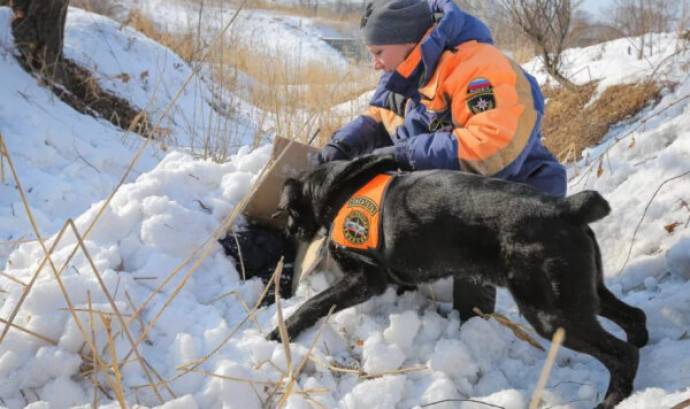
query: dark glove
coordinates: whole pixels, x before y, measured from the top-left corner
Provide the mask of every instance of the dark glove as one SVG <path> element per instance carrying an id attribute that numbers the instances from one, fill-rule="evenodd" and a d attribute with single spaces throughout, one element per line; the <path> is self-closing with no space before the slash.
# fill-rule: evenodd
<path id="1" fill-rule="evenodd" d="M 347 160 L 352 159 L 353 156 L 351 150 L 345 145 L 336 141 L 332 141 L 324 146 L 318 154 L 317 157 L 318 164 L 322 164 L 328 162 L 336 160 Z"/>
<path id="2" fill-rule="evenodd" d="M 372 150 L 372 154 L 381 155 L 390 155 L 394 157 L 400 169 L 406 171 L 410 171 L 414 169 L 409 162 L 405 158 L 402 154 L 402 147 L 399 145 L 392 145 L 378 148 L 373 151 Z"/>

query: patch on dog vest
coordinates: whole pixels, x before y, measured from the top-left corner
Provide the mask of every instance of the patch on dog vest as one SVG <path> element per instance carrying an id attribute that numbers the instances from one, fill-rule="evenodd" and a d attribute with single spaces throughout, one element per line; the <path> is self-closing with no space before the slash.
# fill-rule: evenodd
<path id="1" fill-rule="evenodd" d="M 380 242 L 380 227 L 382 199 L 386 189 L 393 175 L 382 174 L 375 177 L 355 193 L 341 208 L 337 214 L 331 229 L 331 238 L 336 244 L 351 248 L 364 250 L 371 249 L 378 249 Z"/>

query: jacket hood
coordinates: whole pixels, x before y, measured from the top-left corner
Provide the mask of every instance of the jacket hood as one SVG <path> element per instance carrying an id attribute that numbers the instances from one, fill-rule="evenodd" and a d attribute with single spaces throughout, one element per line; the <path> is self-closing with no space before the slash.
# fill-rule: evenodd
<path id="1" fill-rule="evenodd" d="M 412 96 L 420 84 L 426 83 L 435 70 L 440 57 L 443 52 L 465 42 L 472 41 L 493 44 L 493 40 L 489 28 L 477 18 L 463 11 L 451 0 L 430 0 L 430 7 L 437 19 L 435 25 L 428 36 L 420 42 L 396 71 L 382 76 L 379 88 L 383 88 L 407 97 Z"/>

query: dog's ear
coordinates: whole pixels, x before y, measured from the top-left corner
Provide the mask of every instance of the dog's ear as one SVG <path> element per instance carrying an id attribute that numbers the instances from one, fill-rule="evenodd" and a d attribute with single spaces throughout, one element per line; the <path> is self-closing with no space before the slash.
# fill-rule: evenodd
<path id="1" fill-rule="evenodd" d="M 273 215 L 273 217 L 279 217 L 283 214 L 289 213 L 289 210 L 299 206 L 302 201 L 302 189 L 303 185 L 300 180 L 293 178 L 288 178 L 284 183 L 279 202 L 276 212 Z"/>
<path id="2" fill-rule="evenodd" d="M 358 157 L 346 163 L 343 168 L 329 175 L 329 179 L 326 183 L 332 189 L 338 190 L 350 184 L 359 185 L 372 178 L 378 174 L 398 170 L 399 164 L 393 154 L 370 154 Z"/>
<path id="3" fill-rule="evenodd" d="M 289 178 L 284 183 L 277 210 L 274 214 L 275 217 L 284 218 L 284 222 L 280 223 L 284 225 L 285 231 L 289 236 L 295 236 L 302 239 L 310 239 L 319 228 L 312 210 L 310 201 L 303 195 L 304 184 L 300 179 Z"/>

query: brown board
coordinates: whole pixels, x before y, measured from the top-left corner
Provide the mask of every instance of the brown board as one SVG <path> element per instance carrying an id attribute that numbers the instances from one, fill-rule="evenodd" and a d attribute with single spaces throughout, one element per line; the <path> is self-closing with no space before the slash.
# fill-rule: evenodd
<path id="1" fill-rule="evenodd" d="M 278 159 L 274 167 L 270 170 L 249 200 L 244 212 L 245 216 L 254 223 L 276 228 L 281 228 L 285 220 L 271 218 L 277 208 L 283 184 L 290 177 L 296 177 L 303 171 L 310 170 L 313 166 L 313 161 L 308 158 L 317 153 L 318 149 L 314 147 L 294 140 L 290 145 L 290 139 L 275 137 L 272 155 L 272 160 Z M 281 154 L 287 147 L 287 152 Z"/>

